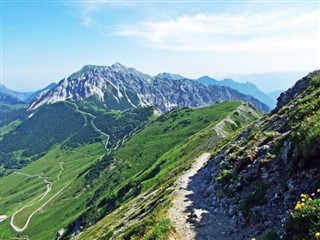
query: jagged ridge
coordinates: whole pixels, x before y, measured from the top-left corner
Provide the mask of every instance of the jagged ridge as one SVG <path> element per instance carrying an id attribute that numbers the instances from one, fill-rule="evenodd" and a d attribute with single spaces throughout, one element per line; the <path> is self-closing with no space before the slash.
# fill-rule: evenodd
<path id="1" fill-rule="evenodd" d="M 185 79 L 172 80 L 170 79 L 154 78 L 148 75 L 142 73 L 132 68 L 128 68 L 118 63 L 109 67 L 103 66 L 86 66 L 78 72 L 63 80 L 54 88 L 46 92 L 42 92 L 28 107 L 29 110 L 33 110 L 45 104 L 50 104 L 69 99 L 73 99 L 77 101 L 82 101 L 93 95 L 97 96 L 107 109 L 112 109 L 123 110 L 133 108 L 149 106 L 153 106 L 163 113 L 178 107 L 201 107 L 210 105 L 227 100 L 242 100 L 250 103 L 263 112 L 269 111 L 268 107 L 255 98 L 248 96 L 228 87 L 220 86 L 204 86 L 193 81 Z"/>

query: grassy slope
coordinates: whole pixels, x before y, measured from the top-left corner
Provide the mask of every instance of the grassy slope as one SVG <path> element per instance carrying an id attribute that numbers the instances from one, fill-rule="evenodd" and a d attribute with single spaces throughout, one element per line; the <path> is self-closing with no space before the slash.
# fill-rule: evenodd
<path id="1" fill-rule="evenodd" d="M 51 201 L 38 213 L 33 217 L 28 227 L 23 233 L 32 237 L 32 239 L 42 239 L 53 238 L 58 230 L 73 220 L 87 208 L 86 203 L 94 188 L 86 189 L 83 173 L 95 162 L 103 156 L 106 152 L 104 148 L 105 136 L 103 136 L 93 128 L 90 122 L 92 118 L 80 112 L 76 112 L 73 105 L 66 103 L 60 103 L 55 105 L 46 106 L 38 111 L 33 117 L 22 124 L 18 130 L 10 133 L 5 140 L 8 142 L 7 147 L 15 147 L 16 152 L 21 154 L 24 149 L 28 149 L 28 145 L 32 145 L 45 141 L 51 136 L 51 141 L 54 137 L 57 138 L 38 149 L 44 150 L 44 157 L 32 157 L 33 162 L 23 168 L 16 171 L 28 174 L 37 174 L 41 173 L 46 177 L 48 181 L 54 182 L 51 192 L 40 202 L 23 210 L 16 215 L 15 222 L 19 228 L 25 225 L 26 220 L 30 214 L 58 192 L 64 187 L 72 182 L 63 192 Z M 30 178 L 30 177 L 17 174 L 12 169 L 11 174 L 0 178 L 1 192 L 0 215 L 4 214 L 10 217 L 17 210 L 45 192 L 47 185 L 44 180 L 37 177 Z M 120 113 L 116 111 L 105 113 L 109 116 L 115 116 L 123 121 L 104 122 L 106 126 L 112 124 L 115 129 L 120 127 L 124 124 L 130 123 L 129 127 L 122 131 L 118 131 L 117 136 L 120 139 L 136 128 L 140 127 L 152 114 L 154 110 L 148 109 L 132 110 Z M 0 224 L 3 233 L 2 240 L 15 235 L 15 233 L 9 225 L 10 218 Z M 8 139 L 16 137 L 18 133 L 19 141 L 12 145 Z M 46 129 L 39 128 L 39 124 L 50 121 L 50 128 L 42 124 Z M 91 109 L 91 112 L 99 116 L 102 121 L 98 124 L 103 124 L 103 115 Z M 60 122 L 61 112 L 68 115 L 64 121 Z M 60 162 L 63 161 L 61 179 L 56 178 L 61 170 Z M 32 140 L 37 136 L 37 141 Z M 49 207 L 54 203 L 54 208 Z M 61 125 L 63 125 L 63 131 L 61 131 Z M 72 125 L 71 131 L 69 125 Z M 45 220 L 46 224 L 42 224 Z"/>
<path id="2" fill-rule="evenodd" d="M 5 103 L 0 101 L 0 140 L 1 140 L 3 136 L 11 131 L 17 127 L 21 123 L 23 118 L 24 118 L 24 110 L 25 104 L 20 104 L 22 103 L 15 104 Z"/>
<path id="3" fill-rule="evenodd" d="M 22 122 L 20 119 L 17 119 L 1 127 L 0 128 L 0 140 L 2 139 L 4 135 L 17 128 Z"/>
<path id="4" fill-rule="evenodd" d="M 52 190 L 41 202 L 28 208 L 16 215 L 15 222 L 17 226 L 22 227 L 26 221 L 26 218 L 36 209 L 49 199 L 62 188 L 71 183 L 67 189 L 51 201 L 38 213 L 32 219 L 28 227 L 23 233 L 35 239 L 53 239 L 57 231 L 64 226 L 85 208 L 84 203 L 88 193 L 81 194 L 83 179 L 77 179 L 78 175 L 98 159 L 105 151 L 101 143 L 96 143 L 75 149 L 75 151 L 63 151 L 58 147 L 53 148 L 48 154 L 19 171 L 28 174 L 36 174 L 41 173 L 48 178 L 49 181 L 55 181 L 53 185 Z M 36 197 L 45 191 L 46 185 L 42 179 L 38 178 L 29 178 L 29 177 L 13 173 L 1 179 L 0 178 L 1 192 L 1 202 L 0 204 L 1 214 L 9 216 Z M 9 218 L 0 224 L 3 240 L 16 235 L 9 225 Z M 59 162 L 63 160 L 63 170 L 58 181 L 57 176 L 61 170 Z"/>
<path id="5" fill-rule="evenodd" d="M 210 124 L 212 122 L 221 120 L 240 105 L 240 102 L 228 102 L 210 107 L 193 110 L 187 108 L 175 110 L 161 116 L 138 134 L 133 137 L 121 148 L 116 151 L 115 155 L 109 156 L 105 158 L 88 173 L 88 184 L 101 185 L 95 193 L 91 201 L 93 211 L 89 211 L 82 219 L 85 224 L 95 220 L 105 214 L 103 211 L 93 209 L 95 208 L 108 209 L 105 205 L 110 205 L 110 202 L 120 202 L 137 194 L 129 190 L 137 187 L 139 192 L 141 179 L 146 178 L 142 173 L 148 169 L 165 153 L 187 139 L 194 134 Z M 132 178 L 134 174 L 142 175 L 137 178 Z M 103 176 L 98 179 L 97 176 Z M 99 167 L 103 164 L 103 168 Z M 109 166 L 113 166 L 111 170 Z M 91 173 L 99 171 L 98 173 Z"/>
<path id="6" fill-rule="evenodd" d="M 87 177 L 91 174 L 83 174 L 89 166 L 98 160 L 105 151 L 101 142 L 73 149 L 61 148 L 57 145 L 42 157 L 19 171 L 31 174 L 43 173 L 51 181 L 55 181 L 52 190 L 42 202 L 24 210 L 16 215 L 16 224 L 22 228 L 28 215 L 65 186 L 72 182 L 70 186 L 50 202 L 38 213 L 34 215 L 27 229 L 23 233 L 35 239 L 48 239 L 53 238 L 58 230 L 65 226 L 84 212 L 88 212 L 87 208 L 93 202 L 97 204 L 101 210 L 106 206 L 102 203 L 106 198 L 115 197 L 116 204 L 121 204 L 134 196 L 132 189 L 139 189 L 139 192 L 146 192 L 159 181 L 161 182 L 173 173 L 172 169 L 185 169 L 188 165 L 176 161 L 182 156 L 188 156 L 190 151 L 209 139 L 214 135 L 209 126 L 218 122 L 239 106 L 241 102 L 229 102 L 206 108 L 194 110 L 188 109 L 175 110 L 159 118 L 149 126 L 126 142 L 125 146 L 117 151 L 112 163 L 108 162 L 109 166 L 108 171 L 100 172 L 102 178 L 93 180 Z M 46 185 L 43 180 L 36 178 L 31 178 L 13 173 L 0 179 L 1 191 L 1 213 L 10 217 L 23 204 L 27 203 L 45 191 Z M 16 235 L 9 225 L 10 218 L 0 224 L 3 240 Z M 61 175 L 61 179 L 57 181 L 57 176 L 61 169 L 59 163 L 62 159 L 64 170 Z M 102 162 L 110 160 L 107 156 Z M 207 131 L 201 130 L 208 127 Z M 94 166 L 102 165 L 99 163 Z M 197 151 L 201 151 L 200 147 Z"/>
<path id="7" fill-rule="evenodd" d="M 122 180 L 122 185 L 131 186 L 128 188 L 121 188 L 126 190 L 125 196 L 121 195 L 123 201 L 129 202 L 121 206 L 95 225 L 80 235 L 80 239 L 91 239 L 103 236 L 111 236 L 114 232 L 117 237 L 126 239 L 130 237 L 140 239 L 144 236 L 159 237 L 161 231 L 165 231 L 166 226 L 169 226 L 164 214 L 169 205 L 169 198 L 170 188 L 179 174 L 186 169 L 192 164 L 192 160 L 202 151 L 206 150 L 216 144 L 221 138 L 217 136 L 213 127 L 229 115 L 234 121 L 239 123 L 238 128 L 246 124 L 240 115 L 236 114 L 235 111 L 241 104 L 240 102 L 227 102 L 210 107 L 194 110 L 187 109 L 177 110 L 171 112 L 159 118 L 152 124 L 130 140 L 115 154 L 120 160 L 130 166 L 126 171 L 121 171 L 125 174 Z M 231 126 L 227 123 L 223 128 L 229 132 L 235 131 L 237 128 Z M 140 195 L 132 200 L 127 200 L 134 196 L 137 189 L 139 189 Z M 249 122 L 257 118 L 256 117 L 247 115 L 247 121 Z M 160 230 L 157 226 L 163 227 L 165 229 Z M 119 197 L 120 188 L 116 194 Z M 151 214 L 144 216 L 148 211 Z"/>

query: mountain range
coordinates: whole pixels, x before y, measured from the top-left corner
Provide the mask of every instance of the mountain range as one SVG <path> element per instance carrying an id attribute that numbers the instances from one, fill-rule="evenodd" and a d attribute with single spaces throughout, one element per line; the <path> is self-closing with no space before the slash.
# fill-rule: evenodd
<path id="1" fill-rule="evenodd" d="M 244 239 L 314 239 L 318 231 L 320 200 L 319 190 L 320 162 L 320 70 L 313 72 L 296 82 L 293 87 L 280 94 L 273 110 L 252 95 L 265 96 L 251 83 L 240 84 L 228 79 L 218 81 L 206 76 L 193 81 L 177 74 L 163 73 L 154 77 L 117 63 L 109 67 L 88 65 L 64 79 L 22 100 L 2 91 L 0 95 L 0 105 L 2 113 L 0 117 L 0 219 L 1 239 L 19 238 L 42 239 Z"/>
<path id="2" fill-rule="evenodd" d="M 189 82 L 186 80 L 192 80 L 177 74 L 165 73 L 161 73 L 153 77 L 142 73 L 132 68 L 128 68 L 118 63 L 110 67 L 87 65 L 77 72 L 71 75 L 68 79 L 79 80 L 82 74 L 85 74 L 90 79 L 89 72 L 95 69 L 100 72 L 96 72 L 95 75 L 100 74 L 103 78 L 107 78 L 100 73 L 105 72 L 107 68 L 109 72 L 111 72 L 121 68 L 123 74 L 130 74 L 135 77 L 132 80 L 140 79 L 136 87 L 141 87 L 155 98 L 172 98 L 172 96 L 164 96 L 151 85 L 155 84 L 156 87 L 175 88 L 179 89 L 181 84 L 185 84 L 185 87 L 193 87 L 193 82 Z M 275 100 L 260 90 L 253 84 L 249 83 L 239 83 L 229 79 L 218 81 L 207 76 L 203 76 L 198 79 L 193 80 L 210 88 L 210 86 L 216 86 L 227 87 L 254 98 L 265 104 L 272 110 L 275 106 Z M 44 88 L 35 92 L 21 93 L 11 90 L 2 85 L 1 90 L 3 92 L 19 99 L 27 103 L 34 102 L 35 98 L 39 99 L 40 98 L 39 94 L 43 95 L 56 86 L 58 84 L 52 83 Z M 68 89 L 68 96 L 63 96 L 63 93 L 59 93 L 59 89 L 55 94 L 52 94 L 51 99 L 42 100 L 44 101 L 53 102 L 72 97 L 82 99 L 92 95 L 101 95 L 104 90 L 100 91 L 94 86 L 90 86 L 91 90 L 85 93 L 78 93 L 78 96 L 74 96 L 69 86 Z M 220 88 L 220 90 L 214 90 L 215 87 L 209 90 L 204 88 L 200 89 L 201 94 L 210 94 L 211 91 L 216 91 L 215 96 L 211 97 L 207 96 L 205 98 L 211 98 L 210 100 L 204 99 L 199 100 L 197 104 L 193 104 L 196 107 L 205 104 L 210 104 L 214 101 L 220 101 L 224 98 L 218 94 L 219 91 L 223 91 L 223 95 L 228 95 L 236 100 L 239 96 L 231 96 L 236 94 L 234 93 L 227 93 L 225 88 Z M 173 106 L 159 106 L 162 111 L 166 111 L 172 107 L 180 105 L 174 101 L 172 102 L 166 100 L 168 105 L 172 104 Z M 146 105 L 153 105 L 154 99 L 140 99 L 142 102 L 138 104 Z M 95 84 L 98 88 L 102 87 L 105 89 L 109 87 L 106 85 L 102 86 L 97 79 L 89 84 Z M 112 97 L 108 101 L 117 101 L 118 95 L 116 98 Z M 259 106 L 260 110 L 267 111 L 266 107 Z M 127 102 L 122 104 L 132 107 L 134 106 Z M 85 91 L 86 86 L 83 85 L 81 91 Z M 116 82 L 116 88 L 120 89 L 124 87 L 118 86 Z M 134 87 L 129 91 L 138 91 Z M 136 101 L 129 97 L 128 101 Z M 139 92 L 139 95 L 143 94 L 145 92 Z M 72 87 L 77 88 L 73 83 Z M 174 82 L 173 80 L 179 80 L 178 82 Z M 131 85 L 131 82 L 126 83 Z M 136 98 L 140 96 L 131 97 Z M 162 80 L 161 84 L 158 83 Z M 188 103 L 191 107 L 192 104 Z M 115 68 L 112 71 L 111 68 Z M 161 102 L 164 99 L 160 99 Z M 30 108 L 34 108 L 32 105 Z M 165 80 L 170 80 L 166 82 Z M 144 86 L 139 86 L 140 84 Z"/>
<path id="3" fill-rule="evenodd" d="M 33 110 L 45 104 L 49 104 L 70 99 L 81 101 L 94 97 L 107 109 L 112 109 L 123 110 L 133 108 L 149 106 L 154 106 L 156 110 L 163 113 L 178 107 L 201 107 L 210 105 L 227 100 L 237 99 L 249 102 L 261 111 L 265 112 L 269 111 L 269 107 L 253 97 L 243 94 L 238 91 L 228 87 L 215 85 L 206 86 L 191 80 L 185 79 L 178 79 L 154 77 L 142 73 L 132 68 L 128 68 L 119 63 L 117 63 L 109 67 L 101 66 L 86 66 L 82 69 L 69 77 L 60 81 L 54 88 L 39 95 L 29 104 L 28 109 Z"/>
<path id="4" fill-rule="evenodd" d="M 264 103 L 269 106 L 270 110 L 274 108 L 276 104 L 276 101 L 258 88 L 253 84 L 249 82 L 244 83 L 240 83 L 236 82 L 231 79 L 224 79 L 220 81 L 214 79 L 207 76 L 203 76 L 196 80 L 197 81 L 203 84 L 208 86 L 213 85 L 224 86 L 229 87 L 235 89 L 240 92 L 254 97 L 258 99 L 260 101 Z"/>

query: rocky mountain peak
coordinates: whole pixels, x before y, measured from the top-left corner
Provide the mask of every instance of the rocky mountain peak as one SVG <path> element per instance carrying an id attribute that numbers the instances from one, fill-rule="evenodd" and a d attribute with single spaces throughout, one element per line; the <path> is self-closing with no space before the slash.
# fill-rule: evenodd
<path id="1" fill-rule="evenodd" d="M 174 74 L 165 72 L 161 73 L 160 73 L 154 77 L 157 78 L 162 78 L 162 79 L 166 78 L 170 80 L 176 80 L 187 79 L 187 78 L 182 76 L 178 74 Z"/>
<path id="2" fill-rule="evenodd" d="M 127 70 L 127 67 L 122 64 L 118 62 L 114 63 L 112 66 L 111 64 L 111 68 L 115 70 L 116 71 L 123 70 Z"/>
<path id="3" fill-rule="evenodd" d="M 57 86 L 50 90 L 42 93 L 29 105 L 28 109 L 33 110 L 45 104 L 52 104 L 61 101 L 72 99 L 76 101 L 83 101 L 92 96 L 96 96 L 102 104 L 108 109 L 123 110 L 140 107 L 153 106 L 158 110 L 162 112 L 166 112 L 177 107 L 201 107 L 215 104 L 227 100 L 240 100 L 252 103 L 258 109 L 264 112 L 270 111 L 268 107 L 254 98 L 241 93 L 231 88 L 218 86 L 204 86 L 195 81 L 184 79 L 175 79 L 179 76 L 173 75 L 174 78 L 159 78 L 150 76 L 139 71 L 133 68 L 129 68 L 119 63 L 116 63 L 110 66 L 105 66 L 85 65 L 82 69 L 59 82 Z"/>

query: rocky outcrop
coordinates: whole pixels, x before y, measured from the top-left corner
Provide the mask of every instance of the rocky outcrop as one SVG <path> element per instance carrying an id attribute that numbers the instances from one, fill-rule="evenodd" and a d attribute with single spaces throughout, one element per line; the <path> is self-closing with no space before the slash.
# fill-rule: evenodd
<path id="1" fill-rule="evenodd" d="M 33 110 L 45 104 L 50 104 L 71 99 L 78 101 L 83 101 L 94 95 L 107 109 L 125 110 L 138 107 L 153 106 L 163 113 L 178 107 L 202 107 L 228 100 L 242 100 L 250 103 L 263 112 L 268 112 L 269 108 L 258 100 L 250 96 L 241 93 L 233 89 L 222 86 L 205 86 L 194 81 L 185 79 L 175 79 L 161 78 L 158 76 L 155 78 L 140 72 L 132 68 L 128 68 L 118 63 L 109 67 L 103 66 L 86 66 L 78 72 L 73 74 L 69 77 L 60 81 L 56 87 L 46 92 L 40 93 L 36 99 L 28 105 L 28 109 Z"/>
<path id="2" fill-rule="evenodd" d="M 320 75 L 320 69 L 309 74 L 305 77 L 304 77 L 295 83 L 293 87 L 282 93 L 280 95 L 277 99 L 277 109 L 281 108 L 283 106 L 289 102 L 291 100 L 296 97 L 309 86 L 309 83 L 311 79 L 315 76 L 316 76 Z"/>

